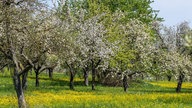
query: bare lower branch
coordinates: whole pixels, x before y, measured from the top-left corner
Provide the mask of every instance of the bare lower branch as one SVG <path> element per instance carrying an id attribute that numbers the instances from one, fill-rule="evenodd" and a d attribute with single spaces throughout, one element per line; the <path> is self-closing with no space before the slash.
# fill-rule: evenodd
<path id="1" fill-rule="evenodd" d="M 32 67 L 33 66 L 30 65 L 26 66 L 20 73 L 19 71 L 19 76 L 29 71 Z"/>

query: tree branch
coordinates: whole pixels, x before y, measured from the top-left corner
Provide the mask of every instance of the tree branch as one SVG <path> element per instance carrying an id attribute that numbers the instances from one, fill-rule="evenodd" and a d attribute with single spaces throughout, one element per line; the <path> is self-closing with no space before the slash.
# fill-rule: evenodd
<path id="1" fill-rule="evenodd" d="M 19 2 L 13 4 L 18 5 L 22 3 L 23 1 L 24 3 L 24 0 L 20 0 L 22 1 L 17 1 Z"/>
<path id="2" fill-rule="evenodd" d="M 2 52 L 5 56 L 7 58 L 11 60 L 12 60 L 12 59 L 11 55 L 7 54 L 0 46 L 0 52 Z"/>
<path id="3" fill-rule="evenodd" d="M 66 65 L 68 66 L 70 70 L 72 70 L 71 66 L 65 61 Z"/>
<path id="4" fill-rule="evenodd" d="M 20 73 L 19 71 L 19 76 L 29 71 L 32 67 L 33 66 L 30 65 L 26 66 Z"/>
<path id="5" fill-rule="evenodd" d="M 127 75 L 130 76 L 131 76 L 138 73 L 138 74 L 143 73 L 142 71 L 138 72 L 139 71 L 134 71 L 136 72 L 133 72 Z"/>
<path id="6" fill-rule="evenodd" d="M 99 61 L 96 63 L 95 68 L 97 68 L 99 64 L 100 64 L 102 60 L 100 58 Z"/>
<path id="7" fill-rule="evenodd" d="M 41 68 L 39 72 L 39 74 L 43 72 L 45 70 L 50 68 L 48 67 L 43 67 L 45 68 Z"/>
<path id="8" fill-rule="evenodd" d="M 9 65 L 7 63 L 3 65 L 0 69 L 1 71 L 5 66 Z"/>
<path id="9" fill-rule="evenodd" d="M 25 55 L 22 53 L 21 55 L 23 56 L 32 67 L 34 67 L 34 63 Z"/>

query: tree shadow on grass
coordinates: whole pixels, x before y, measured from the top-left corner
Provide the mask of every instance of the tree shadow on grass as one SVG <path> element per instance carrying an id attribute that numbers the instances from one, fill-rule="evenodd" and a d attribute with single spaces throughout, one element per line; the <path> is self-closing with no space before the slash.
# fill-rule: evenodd
<path id="1" fill-rule="evenodd" d="M 57 91 L 62 90 L 70 90 L 69 87 L 69 81 L 65 79 L 57 78 L 49 79 L 51 78 L 39 78 L 40 84 L 40 86 L 38 87 L 32 87 L 32 89 L 38 90 L 42 89 L 49 90 L 53 90 Z M 76 86 L 77 88 L 81 87 L 86 88 L 86 86 L 84 86 L 84 82 L 82 81 L 74 81 L 75 92 L 76 90 Z M 28 77 L 31 79 L 35 81 L 35 77 Z"/>
<path id="2" fill-rule="evenodd" d="M 54 79 L 46 78 L 39 78 L 40 82 L 40 87 L 38 88 L 35 87 L 34 89 L 38 90 L 45 89 L 45 91 L 50 90 L 56 91 L 65 90 L 70 90 L 69 87 L 69 80 L 60 78 L 52 78 Z M 134 84 L 130 86 L 129 91 L 133 93 L 176 93 L 176 87 L 174 88 L 165 87 L 161 87 L 157 85 L 154 85 L 145 83 L 143 84 Z M 84 86 L 84 82 L 82 81 L 74 81 L 74 86 L 75 90 L 73 91 L 86 92 L 92 91 L 91 88 L 91 84 L 88 86 Z M 192 93 L 192 88 L 182 88 L 180 93 Z M 102 85 L 98 82 L 96 82 L 96 91 L 101 91 L 100 88 Z M 29 77 L 30 79 L 34 79 L 35 81 L 35 77 Z M 100 86 L 98 90 L 97 88 L 97 85 Z"/>
<path id="3" fill-rule="evenodd" d="M 3 84 L 5 85 L 1 85 L 0 88 L 0 94 L 3 93 L 1 94 L 7 93 L 5 94 L 10 93 L 14 92 L 14 88 L 12 84 Z"/>

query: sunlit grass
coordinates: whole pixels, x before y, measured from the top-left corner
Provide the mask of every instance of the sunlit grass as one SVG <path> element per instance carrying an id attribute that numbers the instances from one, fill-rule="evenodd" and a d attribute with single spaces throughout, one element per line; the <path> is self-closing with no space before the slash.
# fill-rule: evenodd
<path id="1" fill-rule="evenodd" d="M 25 93 L 25 97 L 27 101 L 28 106 L 32 108 L 53 108 L 51 107 L 58 108 L 87 108 L 191 108 L 192 106 L 192 84 L 184 82 L 183 86 L 184 86 L 182 93 L 175 93 L 176 82 L 168 82 L 164 81 L 156 82 L 146 82 L 134 83 L 130 84 L 130 88 L 129 88 L 127 93 L 123 92 L 122 87 L 106 87 L 99 85 L 96 86 L 96 90 L 92 91 L 90 86 L 87 87 L 83 86 L 81 78 L 77 78 L 75 85 L 75 90 L 69 90 L 68 83 L 68 79 L 66 75 L 60 74 L 56 74 L 53 80 L 49 80 L 47 74 L 42 74 L 40 77 L 40 87 L 36 88 L 35 85 L 35 80 L 33 75 L 30 75 L 28 85 L 28 89 Z M 17 106 L 17 98 L 12 84 L 12 80 L 10 77 L 0 76 L 0 107 L 7 107 L 7 108 L 11 107 L 16 108 Z"/>
<path id="2" fill-rule="evenodd" d="M 30 93 L 34 95 L 30 95 L 26 94 L 26 97 L 28 105 L 32 107 L 38 106 L 49 107 L 57 106 L 80 107 L 90 107 L 95 106 L 102 105 L 102 107 L 107 107 L 111 106 L 116 107 L 144 107 L 158 107 L 160 108 L 164 106 L 165 107 L 171 107 L 176 108 L 179 106 L 188 107 L 192 106 L 190 103 L 191 103 L 192 99 L 192 94 L 188 93 L 183 93 L 179 94 L 175 93 L 174 94 L 166 93 L 159 93 L 141 94 L 143 93 L 131 94 L 127 93 L 121 94 L 112 94 L 114 93 L 100 94 L 98 96 L 97 92 L 83 92 L 71 91 L 67 90 L 67 91 L 64 90 L 57 93 L 35 91 L 32 93 Z M 3 96 L 5 97 L 1 97 L 0 105 L 3 106 L 13 106 L 17 104 L 16 99 L 14 96 Z"/>

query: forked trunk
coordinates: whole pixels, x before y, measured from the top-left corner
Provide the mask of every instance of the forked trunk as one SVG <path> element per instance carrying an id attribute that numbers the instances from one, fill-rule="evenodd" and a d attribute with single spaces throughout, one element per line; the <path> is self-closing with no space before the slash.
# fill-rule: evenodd
<path id="1" fill-rule="evenodd" d="M 183 73 L 182 75 L 181 73 L 178 80 L 177 89 L 176 87 L 176 92 L 180 92 L 181 90 L 182 84 L 184 77 Z"/>
<path id="2" fill-rule="evenodd" d="M 39 87 L 39 72 L 41 68 L 39 65 L 38 67 L 36 67 L 34 68 L 35 74 L 36 78 L 35 76 L 36 80 L 35 85 L 37 87 Z"/>
<path id="3" fill-rule="evenodd" d="M 13 79 L 15 89 L 17 94 L 18 102 L 18 107 L 21 108 L 26 108 L 27 106 L 26 105 L 26 101 L 25 100 L 23 91 L 21 82 L 20 75 L 17 74 L 17 72 L 14 72 Z M 14 71 L 16 71 L 15 69 Z"/>

